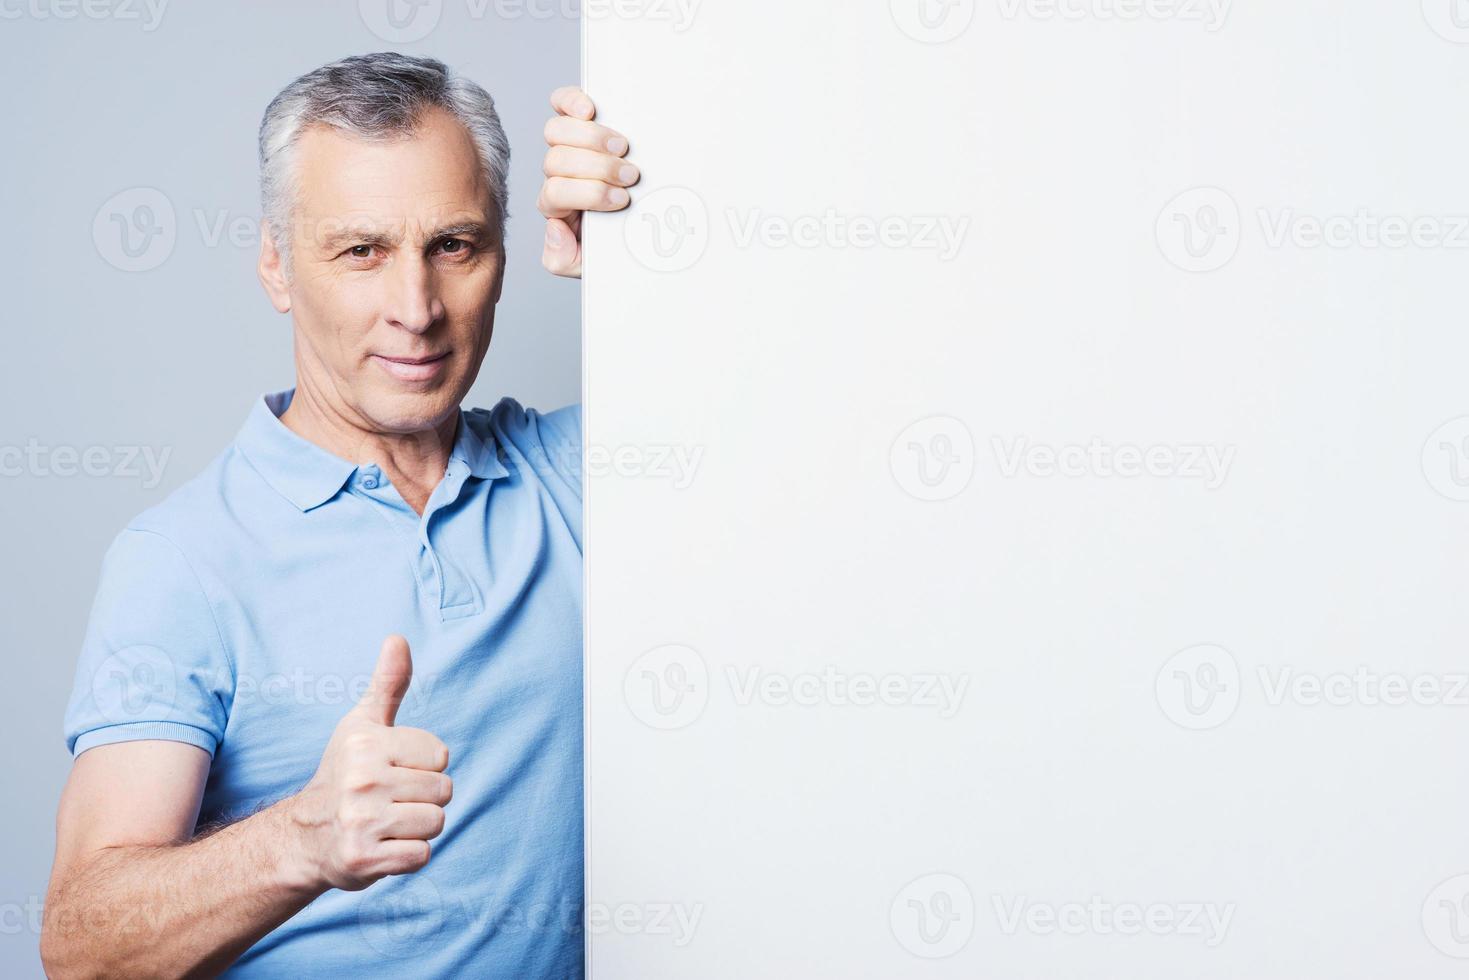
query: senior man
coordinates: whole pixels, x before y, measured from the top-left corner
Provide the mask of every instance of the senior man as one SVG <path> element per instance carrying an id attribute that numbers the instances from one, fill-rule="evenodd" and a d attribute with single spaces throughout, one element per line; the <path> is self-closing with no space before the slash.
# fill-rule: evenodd
<path id="1" fill-rule="evenodd" d="M 107 552 L 64 727 L 75 761 L 57 813 L 57 847 L 42 939 L 42 959 L 52 977 L 181 975 L 560 978 L 582 976 L 581 420 L 576 406 L 542 415 L 507 398 L 491 409 L 460 409 L 489 346 L 503 276 L 508 146 L 489 94 L 435 60 L 385 53 L 344 59 L 299 77 L 270 103 L 259 132 L 263 216 L 258 275 L 275 308 L 293 317 L 295 386 L 257 399 L 232 444 L 203 472 L 123 529 Z M 580 212 L 624 208 L 637 177 L 622 136 L 595 123 L 591 100 L 574 87 L 555 92 L 540 207 L 548 222 L 543 264 L 560 275 L 580 275 Z"/>

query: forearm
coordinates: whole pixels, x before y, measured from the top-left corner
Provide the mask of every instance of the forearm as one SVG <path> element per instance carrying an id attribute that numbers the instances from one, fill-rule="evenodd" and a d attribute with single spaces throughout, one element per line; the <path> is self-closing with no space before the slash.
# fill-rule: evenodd
<path id="1" fill-rule="evenodd" d="M 246 949 L 295 914 L 327 888 L 314 880 L 292 813 L 294 797 L 183 845 L 108 846 L 81 858 L 54 885 L 46 906 L 42 945 L 43 958 L 50 977 L 211 976 L 223 971 Z"/>

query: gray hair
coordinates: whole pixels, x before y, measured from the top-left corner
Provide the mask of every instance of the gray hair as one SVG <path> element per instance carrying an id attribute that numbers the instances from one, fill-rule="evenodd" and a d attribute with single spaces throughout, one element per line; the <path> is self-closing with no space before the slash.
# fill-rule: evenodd
<path id="1" fill-rule="evenodd" d="M 411 135 L 422 111 L 433 106 L 447 110 L 466 127 L 476 147 L 498 214 L 501 235 L 508 215 L 508 172 L 510 149 L 491 96 L 475 82 L 454 74 L 439 60 L 388 52 L 346 57 L 301 76 L 280 92 L 267 107 L 258 136 L 262 211 L 288 271 L 290 267 L 290 219 L 297 191 L 294 158 L 295 146 L 304 130 L 316 124 L 326 124 L 365 140 L 389 140 Z"/>

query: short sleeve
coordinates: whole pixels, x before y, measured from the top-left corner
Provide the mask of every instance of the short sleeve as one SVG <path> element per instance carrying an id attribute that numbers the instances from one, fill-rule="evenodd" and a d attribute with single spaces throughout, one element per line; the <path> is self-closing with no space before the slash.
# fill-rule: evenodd
<path id="1" fill-rule="evenodd" d="M 538 434 L 551 466 L 581 495 L 582 489 L 582 443 L 581 406 L 576 404 L 543 414 L 533 409 L 527 410 L 527 415 Z"/>
<path id="2" fill-rule="evenodd" d="M 76 756 L 94 746 L 132 740 L 159 739 L 187 742 L 213 754 L 223 736 L 233 685 L 233 671 L 222 643 L 210 602 L 187 559 L 173 542 L 155 531 L 130 528 L 116 536 L 104 559 L 98 589 L 93 603 L 64 724 L 67 749 Z"/>
<path id="3" fill-rule="evenodd" d="M 546 413 L 522 407 L 514 398 L 506 397 L 485 414 L 494 438 L 501 448 L 508 451 L 517 463 L 529 466 L 543 483 L 551 487 L 565 487 L 578 502 L 582 496 L 582 446 L 581 405 L 572 405 Z"/>

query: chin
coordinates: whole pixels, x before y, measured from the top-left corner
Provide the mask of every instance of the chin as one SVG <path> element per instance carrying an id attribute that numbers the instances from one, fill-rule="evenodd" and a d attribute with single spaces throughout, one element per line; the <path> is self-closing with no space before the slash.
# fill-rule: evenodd
<path id="1" fill-rule="evenodd" d="M 458 409 L 463 396 L 457 385 L 439 384 L 431 388 L 417 389 L 410 386 L 400 386 L 386 390 L 379 388 L 371 393 L 362 408 L 363 414 L 372 420 L 381 431 L 403 433 L 426 430 L 437 426 Z"/>

